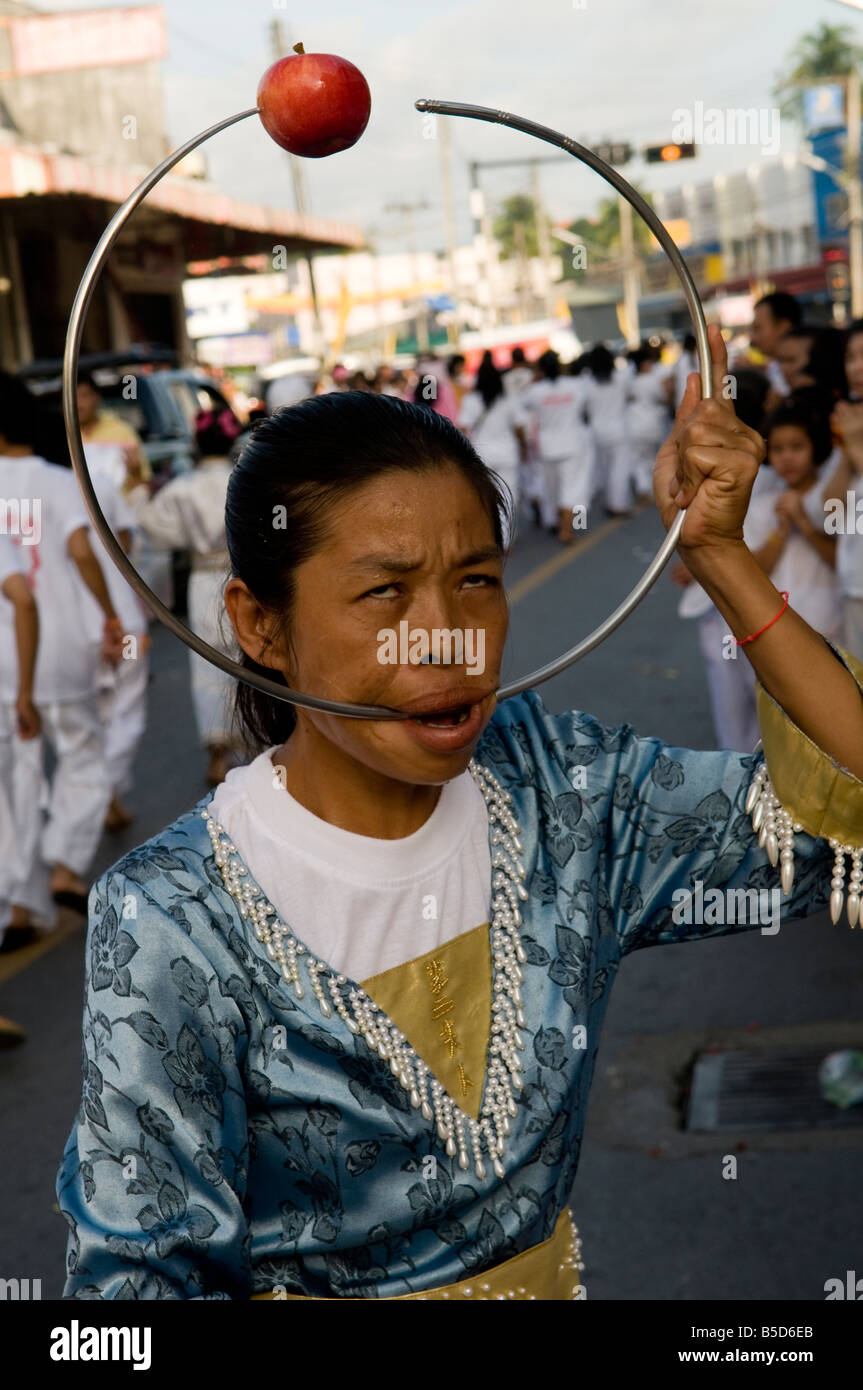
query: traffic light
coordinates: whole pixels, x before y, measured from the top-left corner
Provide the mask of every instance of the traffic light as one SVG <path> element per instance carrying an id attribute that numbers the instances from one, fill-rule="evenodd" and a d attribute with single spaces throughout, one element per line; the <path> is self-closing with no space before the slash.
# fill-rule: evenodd
<path id="1" fill-rule="evenodd" d="M 831 299 L 834 303 L 845 303 L 849 297 L 850 288 L 849 265 L 844 251 L 840 249 L 828 249 L 823 252 L 823 261 L 826 285 Z"/>
<path id="2" fill-rule="evenodd" d="M 633 156 L 632 148 L 630 144 L 623 142 L 615 143 L 600 143 L 595 148 L 595 153 L 607 163 L 613 166 L 621 166 L 630 162 Z"/>
<path id="3" fill-rule="evenodd" d="M 670 143 L 662 145 L 644 147 L 643 156 L 647 163 L 654 163 L 658 162 L 671 163 L 676 162 L 681 159 L 693 158 L 696 154 L 696 147 L 694 143 Z"/>

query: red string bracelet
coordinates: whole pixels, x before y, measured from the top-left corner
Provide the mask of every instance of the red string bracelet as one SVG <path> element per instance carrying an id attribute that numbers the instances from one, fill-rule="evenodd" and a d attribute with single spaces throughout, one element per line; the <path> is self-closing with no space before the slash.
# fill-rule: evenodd
<path id="1" fill-rule="evenodd" d="M 775 624 L 785 611 L 789 602 L 789 595 L 788 591 L 779 591 L 784 600 L 782 608 L 766 625 L 756 632 L 742 639 L 735 639 L 739 647 L 753 641 L 774 624 Z"/>

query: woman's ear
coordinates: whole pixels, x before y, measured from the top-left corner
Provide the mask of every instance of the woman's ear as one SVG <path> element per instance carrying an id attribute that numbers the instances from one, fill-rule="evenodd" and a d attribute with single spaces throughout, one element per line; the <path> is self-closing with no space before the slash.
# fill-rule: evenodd
<path id="1" fill-rule="evenodd" d="M 272 620 L 241 579 L 234 577 L 229 580 L 224 591 L 224 603 L 239 643 L 245 654 L 260 665 L 280 670 L 278 649 L 271 645 L 265 654 L 270 637 Z"/>

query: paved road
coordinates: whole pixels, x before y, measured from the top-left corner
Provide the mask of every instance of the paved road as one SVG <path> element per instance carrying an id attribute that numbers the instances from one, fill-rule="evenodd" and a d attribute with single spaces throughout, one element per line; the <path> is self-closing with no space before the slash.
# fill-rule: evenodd
<path id="1" fill-rule="evenodd" d="M 706 1046 L 862 1043 L 863 939 L 822 917 L 784 926 L 777 936 L 746 935 L 634 953 L 623 962 L 604 1029 L 573 1206 L 584 1242 L 586 1288 L 591 1299 L 822 1299 L 825 1279 L 863 1268 L 863 1208 L 859 1179 L 863 1128 L 757 1137 L 743 1133 L 696 1139 L 681 1132 L 678 1119 L 679 1083 L 695 1053 Z M 65 1228 L 54 1208 L 53 1177 L 78 1102 L 83 931 L 72 919 L 52 949 L 18 962 L 10 979 L 0 961 L 0 1012 L 18 1018 L 29 1031 L 28 1045 L 0 1057 L 0 1276 L 41 1277 L 46 1298 L 60 1295 Z M 583 708 L 612 726 L 624 721 L 680 747 L 714 746 L 695 629 L 675 618 L 676 592 L 664 576 L 638 611 L 600 650 L 542 688 L 549 709 Z M 588 632 L 626 593 L 660 542 L 661 526 L 651 510 L 598 527 L 581 553 L 563 552 L 552 539 L 525 526 L 507 575 L 514 608 L 504 680 L 533 669 Z M 194 734 L 185 649 L 158 626 L 154 631 L 149 735 L 137 758 L 136 824 L 122 837 L 104 839 L 93 871 L 97 874 L 195 802 L 206 790 Z M 737 1180 L 722 1179 L 723 1156 L 738 1158 Z"/>

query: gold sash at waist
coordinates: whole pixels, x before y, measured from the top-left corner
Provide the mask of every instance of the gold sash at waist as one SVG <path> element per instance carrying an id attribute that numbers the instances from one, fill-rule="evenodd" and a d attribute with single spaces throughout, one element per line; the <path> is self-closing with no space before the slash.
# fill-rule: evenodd
<path id="1" fill-rule="evenodd" d="M 581 1260 L 581 1241 L 569 1210 L 565 1208 L 558 1219 L 551 1237 L 541 1243 L 478 1275 L 422 1292 L 395 1296 L 385 1301 L 420 1301 L 449 1299 L 500 1300 L 584 1300 L 586 1292 L 580 1282 Z M 271 1292 L 253 1295 L 252 1300 L 304 1300 L 309 1296 L 284 1292 L 279 1285 Z M 326 1299 L 323 1301 L 346 1301 L 339 1299 Z"/>

